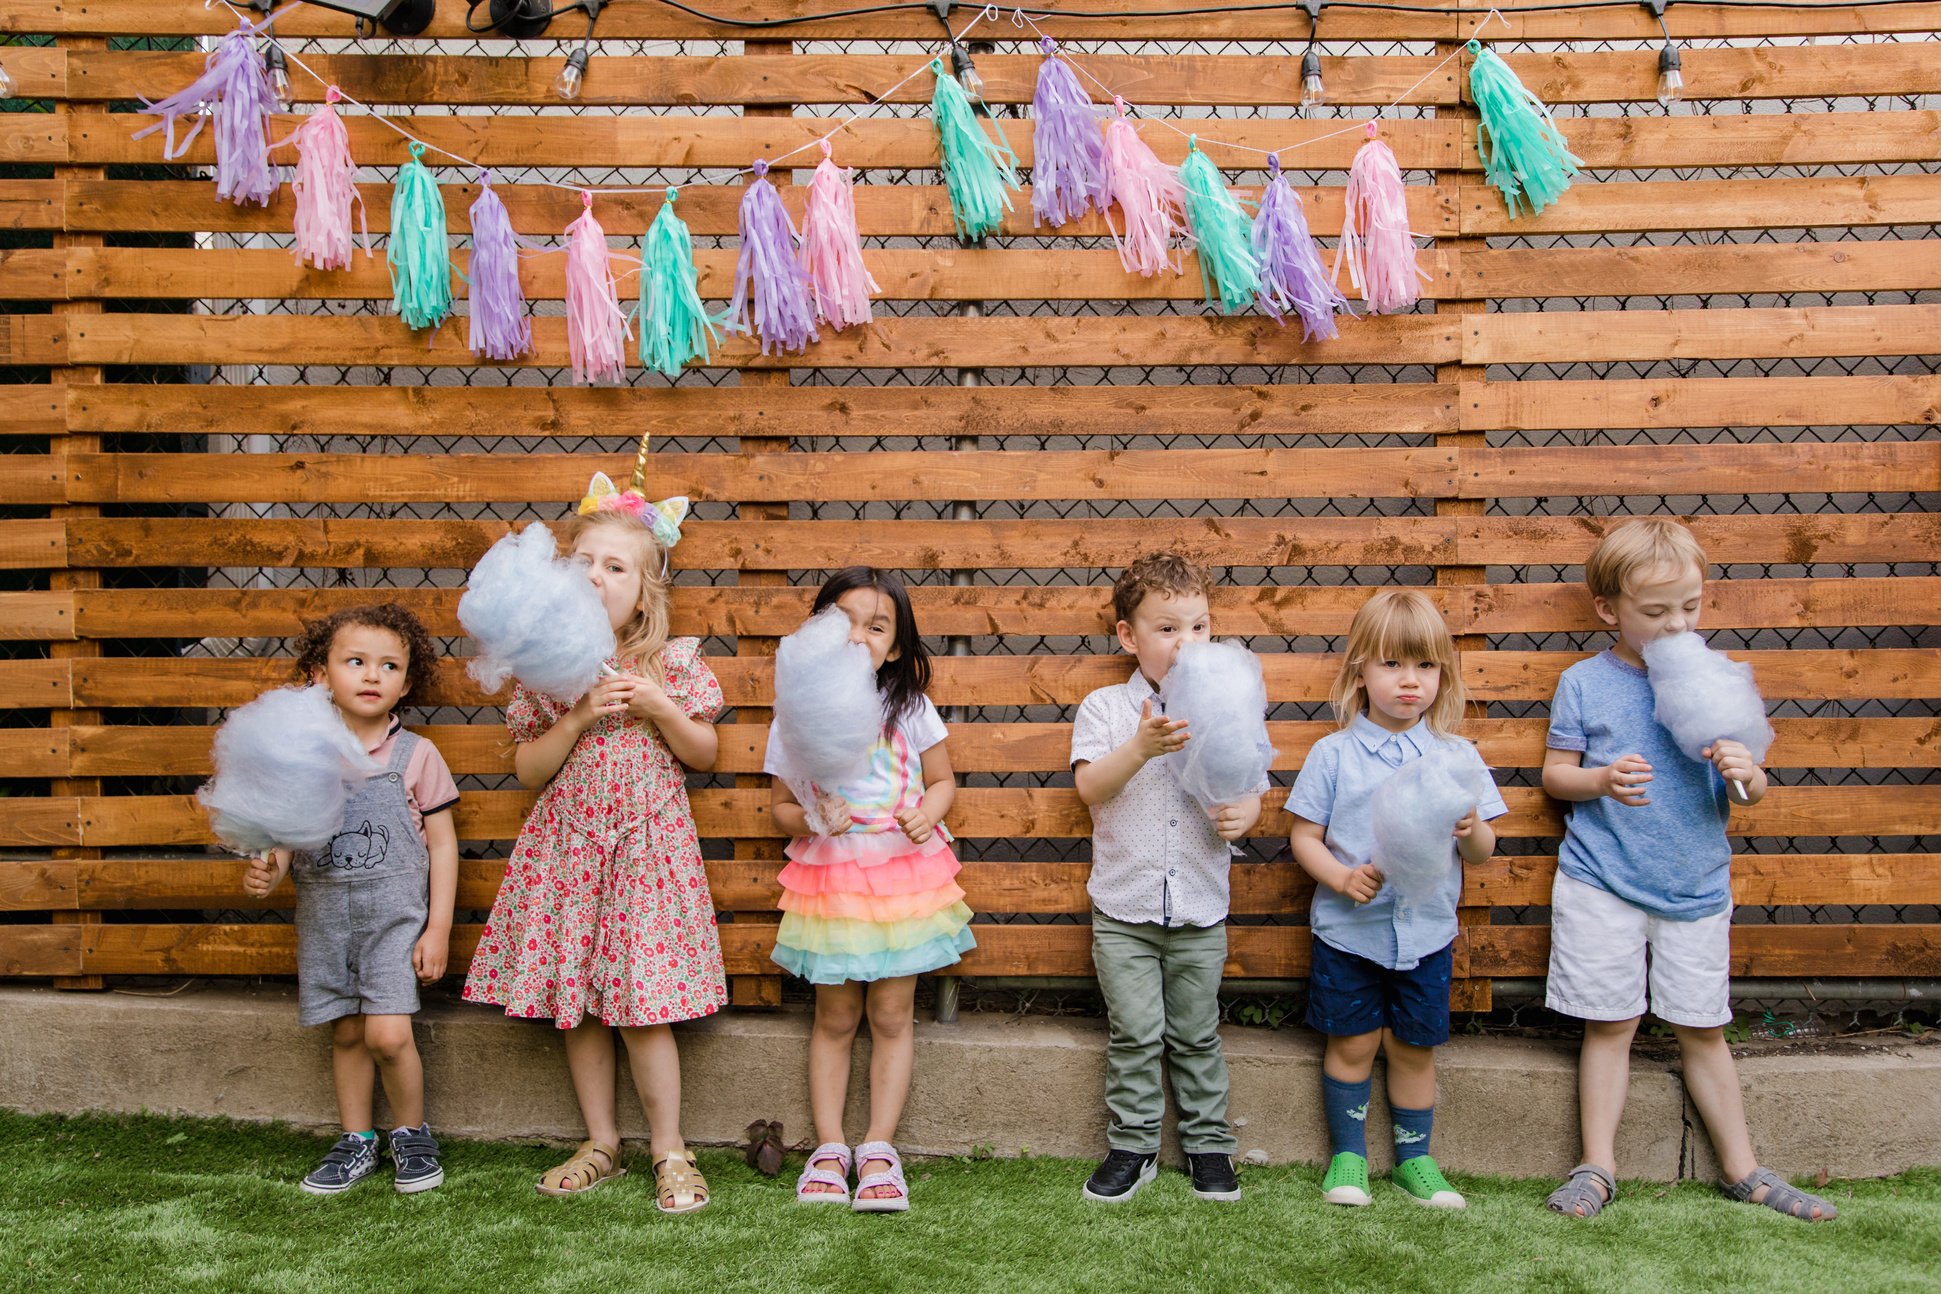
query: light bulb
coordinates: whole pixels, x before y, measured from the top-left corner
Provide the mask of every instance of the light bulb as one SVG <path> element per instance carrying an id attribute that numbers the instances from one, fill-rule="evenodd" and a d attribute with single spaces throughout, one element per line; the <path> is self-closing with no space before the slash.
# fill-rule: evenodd
<path id="1" fill-rule="evenodd" d="M 16 88 L 14 80 L 4 65 L 0 65 L 0 99 L 9 99 L 14 97 Z"/>
<path id="2" fill-rule="evenodd" d="M 279 46 L 272 44 L 266 48 L 264 58 L 272 93 L 280 110 L 287 113 L 295 108 L 294 90 L 287 66 L 287 59 Z"/>
<path id="3" fill-rule="evenodd" d="M 976 107 L 983 108 L 985 85 L 968 51 L 953 42 L 951 49 L 953 75 Z"/>
<path id="4" fill-rule="evenodd" d="M 584 75 L 590 56 L 587 48 L 583 47 L 572 53 L 553 82 L 554 93 L 560 100 L 570 102 L 578 99 L 582 90 Z"/>
<path id="5" fill-rule="evenodd" d="M 1324 101 L 1324 89 L 1321 72 L 1321 62 L 1318 50 L 1310 46 L 1303 56 L 1300 106 L 1304 109 L 1321 105 Z"/>
<path id="6" fill-rule="evenodd" d="M 1656 95 L 1658 102 L 1667 109 L 1684 98 L 1684 84 L 1681 72 L 1679 51 L 1675 46 L 1668 44 L 1661 48 L 1658 63 L 1659 72 Z"/>

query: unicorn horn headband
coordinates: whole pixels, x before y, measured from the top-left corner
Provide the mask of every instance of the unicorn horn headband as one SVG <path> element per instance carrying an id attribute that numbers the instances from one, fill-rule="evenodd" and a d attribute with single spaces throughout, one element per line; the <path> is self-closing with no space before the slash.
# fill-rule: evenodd
<path id="1" fill-rule="evenodd" d="M 689 511 L 689 499 L 685 496 L 672 496 L 657 502 L 648 502 L 643 489 L 651 434 L 642 434 L 629 489 L 618 490 L 604 472 L 595 472 L 586 495 L 578 505 L 577 513 L 583 516 L 605 511 L 623 512 L 643 521 L 650 529 L 664 550 L 672 550 L 680 540 L 680 528 Z"/>

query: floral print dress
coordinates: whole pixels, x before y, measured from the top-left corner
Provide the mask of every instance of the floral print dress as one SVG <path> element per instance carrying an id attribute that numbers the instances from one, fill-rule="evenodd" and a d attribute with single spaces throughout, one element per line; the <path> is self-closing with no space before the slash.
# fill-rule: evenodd
<path id="1" fill-rule="evenodd" d="M 500 1006 L 512 1017 L 552 1019 L 559 1028 L 573 1028 L 587 1015 L 614 1027 L 646 1026 L 707 1016 L 724 1006 L 728 995 L 715 915 L 680 763 L 653 725 L 609 715 L 586 730 L 527 818 L 470 967 L 463 994 L 466 1000 Z M 692 718 L 711 722 L 724 709 L 720 684 L 700 656 L 697 638 L 670 640 L 662 654 L 668 695 Z M 572 706 L 519 687 L 507 709 L 507 725 L 515 742 L 535 741 Z M 628 673 L 633 662 L 608 661 Z"/>

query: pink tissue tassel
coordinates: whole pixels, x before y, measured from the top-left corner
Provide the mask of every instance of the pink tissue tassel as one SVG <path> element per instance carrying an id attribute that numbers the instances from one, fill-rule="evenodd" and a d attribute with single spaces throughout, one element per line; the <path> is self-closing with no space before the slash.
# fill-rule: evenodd
<path id="1" fill-rule="evenodd" d="M 823 159 L 814 170 L 803 227 L 800 255 L 819 317 L 838 330 L 853 324 L 869 324 L 872 320 L 871 294 L 880 290 L 867 271 L 860 242 L 851 184 L 854 173 L 834 164 L 827 140 L 820 142 Z"/>
<path id="2" fill-rule="evenodd" d="M 1172 245 L 1176 236 L 1190 243 L 1190 233 L 1184 215 L 1184 191 L 1175 168 L 1164 164 L 1140 138 L 1133 123 L 1126 118 L 1124 99 L 1114 96 L 1114 117 L 1105 128 L 1104 184 L 1109 200 L 1117 205 L 1122 226 L 1115 224 L 1109 207 L 1104 215 L 1117 243 L 1125 269 L 1149 277 L 1166 268 L 1180 274 L 1182 264 Z"/>
<path id="3" fill-rule="evenodd" d="M 355 165 L 350 155 L 347 130 L 334 105 L 342 98 L 336 86 L 329 86 L 326 93 L 326 103 L 305 119 L 291 135 L 300 155 L 291 187 L 295 197 L 295 255 L 299 265 L 307 261 L 318 270 L 340 270 L 349 268 L 352 252 L 351 208 L 355 203 L 362 223 L 363 205 L 354 183 Z M 371 255 L 367 227 L 362 238 L 368 259 Z"/>
<path id="4" fill-rule="evenodd" d="M 575 381 L 586 384 L 625 380 L 627 320 L 618 306 L 615 281 L 604 231 L 592 214 L 592 193 L 581 193 L 585 212 L 566 231 L 568 240 L 565 295 L 571 368 Z"/>
<path id="5" fill-rule="evenodd" d="M 1366 129 L 1367 139 L 1353 159 L 1345 197 L 1346 209 L 1331 278 L 1338 284 L 1344 259 L 1369 312 L 1396 313 L 1409 311 L 1421 295 L 1418 280 L 1430 278 L 1417 267 L 1415 239 L 1409 229 L 1405 189 L 1398 164 L 1387 144 L 1376 138 L 1376 122 L 1370 121 Z"/>

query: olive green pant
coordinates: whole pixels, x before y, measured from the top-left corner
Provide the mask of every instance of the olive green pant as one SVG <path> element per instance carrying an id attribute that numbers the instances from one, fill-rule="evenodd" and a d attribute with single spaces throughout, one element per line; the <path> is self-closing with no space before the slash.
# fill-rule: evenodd
<path id="1" fill-rule="evenodd" d="M 1179 1113 L 1179 1136 L 1185 1152 L 1234 1152 L 1238 1146 L 1227 1121 L 1229 1079 L 1218 1033 L 1218 994 L 1228 947 L 1225 924 L 1197 927 L 1122 922 L 1094 910 L 1092 917 L 1094 964 L 1108 1015 L 1106 1102 L 1110 1113 L 1109 1146 L 1139 1153 L 1158 1152 L 1165 1107 L 1161 1078 L 1162 1058 L 1168 1068 Z"/>

